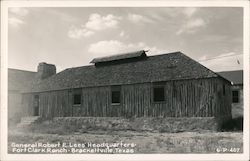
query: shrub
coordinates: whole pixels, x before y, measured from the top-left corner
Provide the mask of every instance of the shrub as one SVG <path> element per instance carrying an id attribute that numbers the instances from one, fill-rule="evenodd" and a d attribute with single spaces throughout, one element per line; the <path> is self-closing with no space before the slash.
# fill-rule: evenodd
<path id="1" fill-rule="evenodd" d="M 224 122 L 222 125 L 221 130 L 224 131 L 243 131 L 243 117 L 236 117 L 238 118 L 229 119 L 229 120 Z"/>

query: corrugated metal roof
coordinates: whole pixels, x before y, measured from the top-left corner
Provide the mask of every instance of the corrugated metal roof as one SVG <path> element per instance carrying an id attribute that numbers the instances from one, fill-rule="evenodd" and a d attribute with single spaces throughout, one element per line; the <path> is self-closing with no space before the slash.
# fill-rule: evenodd
<path id="1" fill-rule="evenodd" d="M 203 66 L 199 63 L 188 57 L 180 52 L 174 52 L 161 55 L 153 56 L 148 56 L 148 58 L 140 61 L 135 61 L 124 63 L 118 64 L 99 67 L 94 66 L 94 65 L 71 68 L 65 70 L 44 80 L 39 83 L 35 83 L 31 91 L 36 92 L 73 88 L 114 85 L 129 84 L 151 82 L 166 81 L 171 80 L 192 79 L 205 78 L 218 77 L 218 75 L 212 71 Z"/>

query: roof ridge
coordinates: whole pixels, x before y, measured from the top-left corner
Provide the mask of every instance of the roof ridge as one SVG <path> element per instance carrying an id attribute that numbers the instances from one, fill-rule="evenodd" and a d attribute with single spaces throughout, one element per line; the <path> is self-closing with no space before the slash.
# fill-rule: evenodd
<path id="1" fill-rule="evenodd" d="M 148 58 L 143 61 L 134 61 L 130 63 L 124 63 L 116 65 L 101 67 L 97 67 L 94 65 L 88 65 L 77 67 L 68 68 L 54 75 L 43 81 L 38 85 L 33 87 L 32 91 L 40 91 L 53 90 L 65 88 L 87 87 L 98 86 L 102 86 L 120 84 L 129 84 L 149 82 L 166 81 L 170 80 L 193 79 L 206 78 L 219 77 L 218 75 L 198 62 L 179 51 L 168 53 L 148 56 Z M 172 64 L 175 67 L 168 67 Z"/>
<path id="2" fill-rule="evenodd" d="M 182 52 L 178 51 L 174 51 L 176 52 L 164 53 L 163 53 L 155 55 L 150 55 L 147 57 L 154 57 L 161 56 L 165 56 L 171 54 L 180 54 Z"/>
<path id="3" fill-rule="evenodd" d="M 165 53 L 163 54 L 153 55 L 149 55 L 148 58 L 156 57 L 159 56 L 163 56 L 171 54 L 175 54 L 182 53 L 180 51 L 176 51 L 176 52 Z M 95 65 L 89 64 L 90 65 L 86 65 L 74 67 L 70 67 L 65 69 L 58 73 L 60 73 L 64 71 L 69 69 L 73 69 L 87 67 L 95 67 Z"/>
<path id="4" fill-rule="evenodd" d="M 177 52 L 163 53 L 165 54 L 152 55 L 146 56 L 149 58 L 161 56 L 165 56 L 171 54 L 177 54 L 182 52 L 179 51 L 175 51 Z M 95 65 L 89 64 L 90 65 L 86 65 L 75 67 L 66 68 L 65 70 L 61 71 L 62 72 L 68 69 L 73 69 L 85 67 L 95 67 Z"/>
<path id="5" fill-rule="evenodd" d="M 99 57 L 96 58 L 103 58 L 110 57 L 123 55 L 132 54 L 138 52 L 143 52 L 144 51 L 145 53 L 145 50 L 140 50 L 136 51 L 126 52 L 121 53 L 113 54 L 105 56 Z"/>
<path id="6" fill-rule="evenodd" d="M 110 55 L 105 56 L 101 57 L 94 58 L 90 63 L 95 63 L 95 65 L 97 64 L 111 62 L 125 60 L 125 59 L 140 58 L 147 57 L 146 52 L 147 51 L 141 50 L 137 51 L 129 52 L 125 53 L 121 53 Z"/>

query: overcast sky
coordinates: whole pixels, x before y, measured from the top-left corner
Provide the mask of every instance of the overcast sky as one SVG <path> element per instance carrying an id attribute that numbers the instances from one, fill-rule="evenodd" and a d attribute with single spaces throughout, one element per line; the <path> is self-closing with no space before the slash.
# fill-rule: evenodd
<path id="1" fill-rule="evenodd" d="M 12 68 L 35 71 L 39 62 L 45 62 L 55 64 L 58 71 L 72 67 L 88 65 L 93 58 L 103 56 L 131 51 L 146 49 L 151 51 L 147 55 L 154 55 L 177 51 L 180 51 L 203 64 L 214 71 L 221 71 L 242 69 L 243 64 L 242 60 L 243 46 L 243 8 L 218 7 L 210 8 L 205 7 L 201 8 L 175 8 L 171 7 L 143 8 L 86 8 L 82 7 L 76 8 L 32 8 L 9 8 L 9 15 L 8 19 L 9 23 L 9 44 L 8 59 L 9 67 Z M 206 60 L 215 57 L 219 58 L 201 62 L 201 60 Z"/>

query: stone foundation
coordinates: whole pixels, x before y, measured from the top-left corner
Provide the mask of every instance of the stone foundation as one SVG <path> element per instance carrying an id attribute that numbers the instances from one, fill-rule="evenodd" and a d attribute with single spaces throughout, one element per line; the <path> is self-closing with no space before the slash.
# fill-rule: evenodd
<path id="1" fill-rule="evenodd" d="M 55 124 L 58 124 L 58 126 L 65 125 L 72 126 L 76 126 L 81 129 L 107 130 L 123 130 L 144 131 L 167 132 L 181 132 L 186 131 L 190 132 L 195 131 L 219 131 L 221 124 L 219 120 L 213 117 L 200 117 L 178 118 L 173 117 L 165 118 L 150 118 L 146 117 L 136 118 L 129 118 L 131 119 L 116 117 L 56 117 L 51 121 Z"/>

